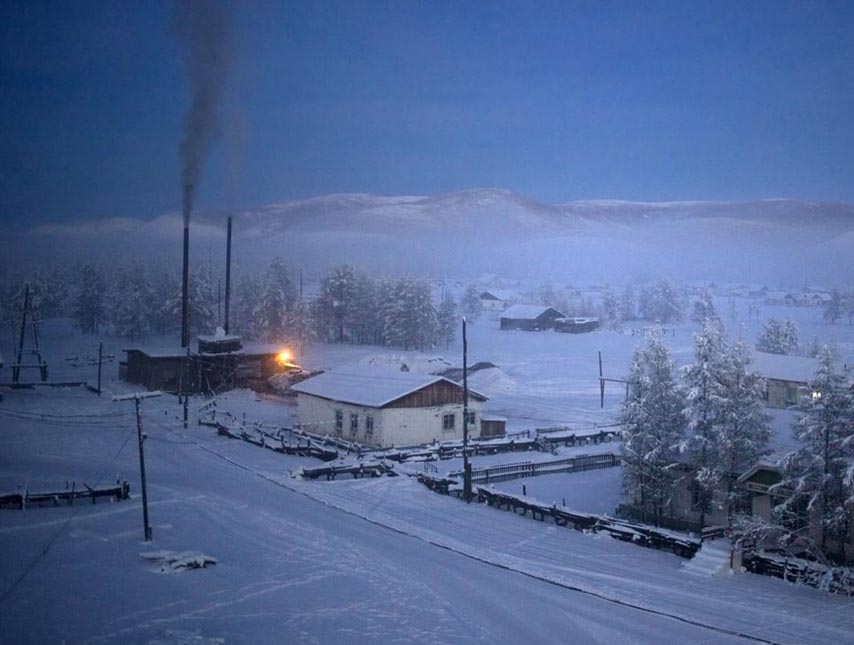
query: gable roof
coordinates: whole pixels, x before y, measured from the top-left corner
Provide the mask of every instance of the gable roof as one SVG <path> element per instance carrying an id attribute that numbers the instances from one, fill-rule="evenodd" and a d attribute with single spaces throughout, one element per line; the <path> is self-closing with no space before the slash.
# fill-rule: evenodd
<path id="1" fill-rule="evenodd" d="M 501 314 L 500 318 L 517 319 L 528 319 L 532 320 L 537 318 L 549 311 L 554 312 L 559 317 L 565 317 L 562 313 L 552 307 L 537 305 L 516 304 L 509 307 Z"/>
<path id="2" fill-rule="evenodd" d="M 761 374 L 764 378 L 806 384 L 813 378 L 820 365 L 818 359 L 805 357 L 775 354 L 754 351 L 752 368 Z"/>
<path id="3" fill-rule="evenodd" d="M 481 292 L 479 297 L 482 299 L 490 299 L 502 301 L 507 301 L 512 299 L 516 296 L 511 291 L 499 289 L 489 289 Z"/>
<path id="4" fill-rule="evenodd" d="M 446 382 L 462 390 L 459 384 L 442 376 L 389 369 L 373 368 L 359 370 L 354 367 L 344 370 L 336 370 L 328 371 L 293 385 L 290 389 L 293 391 L 339 402 L 378 408 L 385 406 L 407 395 L 439 382 Z M 470 397 L 484 401 L 488 398 L 470 389 L 469 393 Z"/>

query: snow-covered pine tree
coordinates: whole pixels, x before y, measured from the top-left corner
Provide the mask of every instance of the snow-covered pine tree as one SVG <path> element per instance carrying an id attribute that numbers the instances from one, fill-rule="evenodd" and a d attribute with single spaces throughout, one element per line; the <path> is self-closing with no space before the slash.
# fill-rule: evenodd
<path id="1" fill-rule="evenodd" d="M 623 470 L 624 486 L 630 497 L 639 508 L 645 521 L 649 516 L 657 525 L 661 520 L 665 509 L 670 502 L 675 470 L 679 460 L 679 447 L 684 437 L 685 419 L 683 412 L 685 405 L 684 396 L 677 386 L 673 374 L 673 365 L 669 352 L 660 340 L 652 338 L 646 347 L 638 349 L 635 353 L 628 377 L 629 397 L 620 410 L 619 421 L 623 426 Z"/>
<path id="2" fill-rule="evenodd" d="M 447 349 L 455 338 L 458 322 L 457 307 L 452 295 L 448 292 L 440 304 L 437 312 L 438 334 L 438 339 Z"/>
<path id="3" fill-rule="evenodd" d="M 480 291 L 475 284 L 471 284 L 466 287 L 460 303 L 460 309 L 462 314 L 468 322 L 473 323 L 480 317 L 483 308 L 480 296 Z"/>
<path id="4" fill-rule="evenodd" d="M 633 287 L 629 284 L 627 284 L 624 289 L 620 300 L 619 317 L 621 322 L 631 321 L 636 319 L 636 301 Z"/>
<path id="5" fill-rule="evenodd" d="M 81 270 L 74 304 L 73 313 L 76 324 L 84 334 L 98 334 L 101 326 L 106 319 L 105 294 L 105 283 L 99 271 L 93 265 L 87 264 Z"/>
<path id="6" fill-rule="evenodd" d="M 252 273 L 244 273 L 238 278 L 236 286 L 234 304 L 230 318 L 230 331 L 235 331 L 248 338 L 255 339 L 260 338 L 260 332 L 258 324 L 255 318 L 255 313 L 261 301 L 261 284 L 258 278 Z"/>
<path id="7" fill-rule="evenodd" d="M 691 317 L 692 322 L 703 324 L 706 319 L 719 319 L 719 317 L 713 301 L 711 293 L 708 289 L 704 289 L 701 294 L 698 300 L 693 303 L 693 307 Z"/>
<path id="8" fill-rule="evenodd" d="M 354 288 L 352 296 L 352 304 L 349 310 L 348 324 L 352 329 L 354 341 L 360 344 L 373 344 L 378 343 L 381 335 L 378 313 L 376 288 L 372 280 L 365 273 L 357 272 L 355 276 Z"/>
<path id="9" fill-rule="evenodd" d="M 262 337 L 270 341 L 282 340 L 287 332 L 288 314 L 295 298 L 293 287 L 288 275 L 287 267 L 280 258 L 275 258 L 269 265 L 265 274 L 259 303 L 255 311 L 255 319 L 257 323 Z"/>
<path id="10" fill-rule="evenodd" d="M 428 349 L 436 343 L 438 327 L 437 313 L 432 301 L 432 291 L 431 284 L 425 280 L 412 280 L 407 303 L 412 312 L 412 323 L 411 340 L 412 346 L 420 350 Z"/>
<path id="11" fill-rule="evenodd" d="M 601 306 L 602 317 L 607 321 L 612 328 L 616 328 L 620 321 L 619 316 L 620 302 L 615 292 L 610 287 L 606 287 L 602 297 Z"/>
<path id="12" fill-rule="evenodd" d="M 842 294 L 837 288 L 833 288 L 831 292 L 830 297 L 825 306 L 823 314 L 823 318 L 834 325 L 840 317 L 841 318 L 844 312 L 844 303 Z"/>
<path id="13" fill-rule="evenodd" d="M 178 330 L 176 323 L 180 322 L 173 314 L 171 301 L 175 293 L 180 291 L 180 285 L 176 276 L 166 271 L 162 271 L 152 282 L 149 300 L 148 299 L 149 324 L 151 331 L 157 334 L 164 334 Z"/>
<path id="14" fill-rule="evenodd" d="M 110 307 L 113 330 L 115 335 L 133 340 L 137 340 L 146 336 L 150 328 L 149 323 L 149 305 L 151 289 L 143 268 L 139 266 L 129 266 L 116 273 L 115 279 L 111 288 Z"/>
<path id="15" fill-rule="evenodd" d="M 342 265 L 332 268 L 322 279 L 320 285 L 320 293 L 315 303 L 315 312 L 318 322 L 323 329 L 323 334 L 329 341 L 341 343 L 347 341 L 354 341 L 354 331 L 350 326 L 356 317 L 355 305 L 356 295 L 360 279 L 354 268 L 348 265 Z"/>
<path id="16" fill-rule="evenodd" d="M 683 447 L 684 456 L 693 468 L 692 481 L 696 499 L 696 509 L 700 514 L 700 525 L 704 528 L 706 515 L 713 510 L 714 497 L 720 486 L 725 474 L 721 456 L 721 439 L 718 426 L 722 409 L 721 385 L 724 367 L 724 346 L 719 321 L 705 317 L 702 329 L 695 337 L 695 348 L 694 363 L 683 368 L 683 377 L 687 389 L 685 415 L 687 422 L 687 437 Z"/>
<path id="17" fill-rule="evenodd" d="M 819 357 L 820 367 L 809 385 L 811 395 L 804 398 L 802 405 L 803 415 L 796 421 L 793 430 L 800 447 L 786 456 L 783 461 L 783 479 L 776 488 L 786 499 L 775 508 L 775 517 L 786 526 L 810 516 L 819 520 L 817 542 L 822 553 L 840 561 L 846 561 L 845 545 L 851 531 L 854 509 L 847 502 L 850 496 L 846 484 L 854 455 L 854 400 L 843 375 L 835 370 L 833 353 L 826 347 Z"/>
<path id="18" fill-rule="evenodd" d="M 782 321 L 778 319 L 772 318 L 765 323 L 757 339 L 756 346 L 757 350 L 764 352 L 778 354 L 789 354 L 798 348 L 798 332 L 796 324 L 791 320 Z"/>
<path id="19" fill-rule="evenodd" d="M 684 316 L 685 303 L 683 293 L 667 280 L 663 279 L 656 284 L 642 290 L 639 305 L 640 316 L 645 320 L 664 324 L 681 321 Z"/>
<path id="20" fill-rule="evenodd" d="M 719 449 L 726 491 L 728 517 L 732 518 L 738 504 L 739 492 L 736 488 L 736 479 L 767 453 L 770 439 L 770 425 L 771 417 L 766 411 L 763 400 L 764 382 L 760 374 L 750 369 L 752 361 L 751 350 L 746 341 L 738 340 L 726 351 L 724 368 L 721 373 L 717 427 L 719 434 Z"/>

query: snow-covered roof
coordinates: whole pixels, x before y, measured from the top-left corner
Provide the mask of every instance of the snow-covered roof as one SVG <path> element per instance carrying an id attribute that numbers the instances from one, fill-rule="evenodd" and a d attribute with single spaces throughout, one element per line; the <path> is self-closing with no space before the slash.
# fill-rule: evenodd
<path id="1" fill-rule="evenodd" d="M 516 319 L 535 319 L 548 311 L 555 311 L 560 317 L 564 317 L 562 313 L 551 307 L 538 305 L 516 304 L 509 307 L 501 314 L 501 318 Z"/>
<path id="2" fill-rule="evenodd" d="M 241 336 L 233 334 L 226 334 L 222 334 L 204 335 L 200 335 L 197 337 L 199 341 L 206 342 L 224 342 L 228 341 L 241 340 Z"/>
<path id="3" fill-rule="evenodd" d="M 482 299 L 490 299 L 490 295 L 494 299 L 502 301 L 506 301 L 511 300 L 515 297 L 514 293 L 508 290 L 498 289 L 488 289 L 481 292 L 480 297 Z"/>
<path id="4" fill-rule="evenodd" d="M 752 367 L 764 377 L 769 379 L 801 383 L 807 383 L 812 379 L 819 367 L 819 361 L 814 358 L 767 353 L 755 351 L 753 355 L 753 363 Z"/>
<path id="5" fill-rule="evenodd" d="M 400 398 L 438 382 L 445 382 L 462 389 L 460 385 L 449 379 L 436 375 L 377 368 L 358 370 L 352 367 L 346 370 L 336 370 L 328 371 L 303 381 L 291 387 L 292 391 L 340 402 L 377 408 L 382 407 Z M 485 396 L 469 389 L 470 397 L 486 400 Z"/>
<path id="6" fill-rule="evenodd" d="M 566 322 L 576 324 L 583 324 L 596 322 L 597 324 L 600 320 L 596 317 L 565 317 L 556 319 L 556 322 Z"/>

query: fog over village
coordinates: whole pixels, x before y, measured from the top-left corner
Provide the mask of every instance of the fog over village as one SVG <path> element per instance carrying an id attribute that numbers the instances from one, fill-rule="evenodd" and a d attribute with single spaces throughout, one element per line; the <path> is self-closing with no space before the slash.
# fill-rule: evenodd
<path id="1" fill-rule="evenodd" d="M 854 166 L 853 8 L 844 3 L 493 3 L 340 2 L 255 4 L 215 0 L 133 3 L 8 2 L 0 11 L 0 434 L 0 643 L 846 643 L 854 640 Z"/>

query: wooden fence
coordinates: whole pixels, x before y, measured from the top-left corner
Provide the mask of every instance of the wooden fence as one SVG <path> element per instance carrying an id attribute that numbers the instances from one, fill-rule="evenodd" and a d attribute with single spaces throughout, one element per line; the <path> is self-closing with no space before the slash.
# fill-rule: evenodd
<path id="1" fill-rule="evenodd" d="M 26 491 L 0 495 L 0 508 L 6 508 L 22 510 L 34 506 L 57 506 L 61 504 L 70 505 L 76 500 L 90 499 L 94 505 L 99 499 L 108 499 L 117 501 L 128 500 L 130 488 L 128 481 L 117 481 L 115 485 L 104 487 L 91 487 L 84 483 L 80 489 L 73 483 L 71 487 L 61 491 L 41 492 L 34 492 Z"/>
<path id="2" fill-rule="evenodd" d="M 472 483 L 477 484 L 483 484 L 496 483 L 541 475 L 578 472 L 619 466 L 620 462 L 619 458 L 613 453 L 604 453 L 596 455 L 582 455 L 564 459 L 536 462 L 521 462 L 494 466 L 472 470 Z M 457 478 L 462 477 L 463 473 L 459 470 L 448 475 Z"/>

